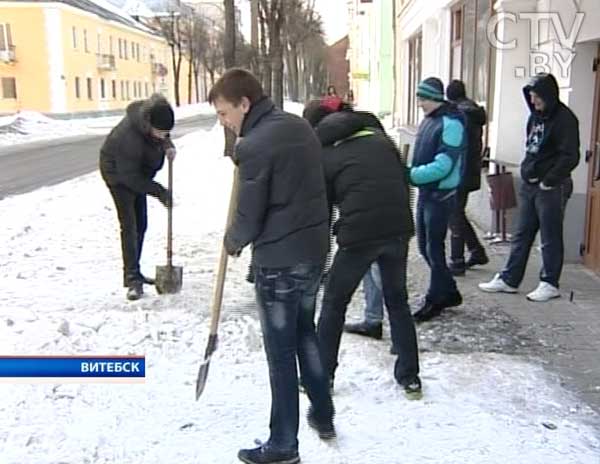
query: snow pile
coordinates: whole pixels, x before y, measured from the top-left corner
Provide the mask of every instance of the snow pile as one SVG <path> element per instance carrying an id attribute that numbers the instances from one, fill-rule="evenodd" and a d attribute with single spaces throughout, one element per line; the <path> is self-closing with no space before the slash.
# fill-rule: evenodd
<path id="1" fill-rule="evenodd" d="M 157 296 L 151 287 L 139 302 L 126 302 L 121 284 L 118 224 L 110 197 L 97 172 L 59 185 L 3 200 L 0 257 L 0 353 L 5 354 L 146 354 L 147 382 L 140 385 L 0 384 L 0 460 L 1 464 L 119 463 L 233 464 L 238 448 L 252 446 L 254 438 L 268 438 L 269 401 L 268 376 L 252 289 L 244 280 L 249 253 L 230 261 L 224 298 L 219 348 L 212 361 L 207 387 L 199 402 L 194 402 L 194 382 L 207 339 L 210 299 L 231 186 L 232 163 L 222 156 L 222 131 L 217 125 L 210 131 L 195 133 L 177 140 L 178 153 L 175 165 L 174 264 L 184 266 L 184 287 L 178 295 Z M 389 353 L 389 336 L 382 342 L 343 335 L 335 397 L 339 438 L 330 446 L 319 441 L 302 416 L 299 438 L 303 464 L 498 463 L 559 464 L 597 464 L 600 448 L 596 416 L 562 389 L 558 381 L 539 366 L 511 356 L 487 354 L 451 355 L 429 352 L 421 353 L 424 400 L 410 402 L 391 378 L 394 359 Z M 166 211 L 156 200 L 149 198 L 149 228 L 141 266 L 148 275 L 165 262 Z M 362 294 L 357 294 L 349 311 L 357 318 L 363 307 Z M 422 265 L 411 269 L 411 274 L 425 273 Z M 307 411 L 307 398 L 301 397 L 301 412 Z M 165 183 L 166 171 L 158 179 Z"/>

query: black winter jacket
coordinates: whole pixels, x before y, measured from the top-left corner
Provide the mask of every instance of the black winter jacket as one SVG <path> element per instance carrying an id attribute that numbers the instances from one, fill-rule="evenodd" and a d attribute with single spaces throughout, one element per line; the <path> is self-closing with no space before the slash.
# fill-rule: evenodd
<path id="1" fill-rule="evenodd" d="M 579 163 L 580 155 L 579 123 L 577 118 L 570 109 L 559 100 L 559 89 L 556 79 L 550 74 L 543 74 L 535 77 L 530 85 L 524 87 L 524 95 L 531 112 L 527 125 L 527 140 L 525 157 L 521 165 L 521 175 L 524 181 L 530 183 L 542 182 L 548 186 L 556 186 L 566 179 Z M 542 113 L 536 111 L 530 99 L 530 91 L 536 92 L 546 104 L 546 110 Z"/>
<path id="2" fill-rule="evenodd" d="M 163 167 L 166 149 L 173 146 L 169 138 L 162 140 L 154 139 L 150 133 L 149 112 L 153 105 L 165 98 L 153 96 L 149 99 L 132 102 L 127 108 L 126 115 L 116 127 L 108 135 L 100 151 L 100 172 L 108 186 L 122 185 L 137 193 L 143 193 L 158 197 L 165 190 L 163 186 L 153 180 L 158 170 Z"/>
<path id="3" fill-rule="evenodd" d="M 400 237 L 411 237 L 414 233 L 414 226 L 410 206 L 406 167 L 401 161 L 396 147 L 383 131 L 377 118 L 370 113 L 348 112 L 337 112 L 323 118 L 316 127 L 317 134 L 323 146 L 323 158 L 329 203 L 337 205 L 341 216 L 333 227 L 340 247 L 353 247 Z"/>
<path id="4" fill-rule="evenodd" d="M 483 127 L 487 122 L 487 115 L 485 109 L 478 105 L 472 100 L 466 98 L 455 102 L 458 110 L 464 114 L 467 125 L 467 132 L 468 142 L 464 178 L 462 182 L 462 188 L 468 191 L 476 191 L 480 189 L 481 185 L 482 153 L 482 143 Z"/>
<path id="5" fill-rule="evenodd" d="M 244 120 L 236 150 L 235 160 L 238 165 L 239 184 L 238 203 L 233 219 L 225 235 L 225 243 L 228 250 L 237 250 L 253 243 L 253 264 L 260 267 L 277 268 L 289 267 L 299 264 L 323 264 L 329 247 L 328 215 L 325 185 L 320 155 L 320 145 L 310 125 L 301 118 L 277 109 L 269 98 L 265 97 L 253 105 Z"/>

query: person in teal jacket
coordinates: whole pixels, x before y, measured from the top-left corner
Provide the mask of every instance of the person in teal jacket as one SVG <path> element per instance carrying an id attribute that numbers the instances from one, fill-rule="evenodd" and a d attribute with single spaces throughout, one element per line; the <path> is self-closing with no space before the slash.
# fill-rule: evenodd
<path id="1" fill-rule="evenodd" d="M 414 148 L 413 161 L 410 171 L 410 182 L 418 187 L 419 193 L 417 208 L 417 239 L 420 252 L 430 268 L 430 284 L 423 304 L 413 315 L 415 321 L 422 322 L 439 315 L 443 309 L 462 304 L 462 297 L 457 288 L 456 283 L 446 263 L 445 248 L 445 239 L 448 227 L 449 218 L 455 206 L 457 189 L 460 187 L 464 174 L 467 140 L 464 118 L 455 106 L 444 100 L 444 85 L 438 78 L 430 77 L 420 83 L 417 90 L 418 105 L 423 110 L 425 117 L 419 128 Z"/>

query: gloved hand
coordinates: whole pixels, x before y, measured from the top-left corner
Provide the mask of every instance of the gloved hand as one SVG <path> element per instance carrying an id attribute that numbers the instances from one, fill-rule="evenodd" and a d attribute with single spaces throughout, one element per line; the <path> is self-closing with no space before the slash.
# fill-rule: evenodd
<path id="1" fill-rule="evenodd" d="M 159 201 L 167 208 L 171 206 L 172 204 L 172 197 L 171 192 L 167 189 L 163 188 L 160 192 L 158 196 Z"/>
<path id="2" fill-rule="evenodd" d="M 228 255 L 234 257 L 238 257 L 241 255 L 243 248 L 236 245 L 232 243 L 229 239 L 227 234 L 226 233 L 224 240 L 224 245 Z"/>

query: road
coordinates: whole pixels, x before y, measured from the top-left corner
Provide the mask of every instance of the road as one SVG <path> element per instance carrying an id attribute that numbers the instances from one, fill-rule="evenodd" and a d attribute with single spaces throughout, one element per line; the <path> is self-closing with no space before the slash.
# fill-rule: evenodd
<path id="1" fill-rule="evenodd" d="M 3 154 L 0 158 L 0 199 L 10 195 L 20 194 L 28 192 L 44 186 L 53 185 L 95 171 L 98 167 L 99 150 L 106 136 L 93 136 L 85 135 L 23 144 L 10 147 L 2 147 Z M 198 129 L 208 129 L 216 123 L 216 117 L 212 115 L 200 115 L 178 121 L 171 137 L 175 139 Z"/>

